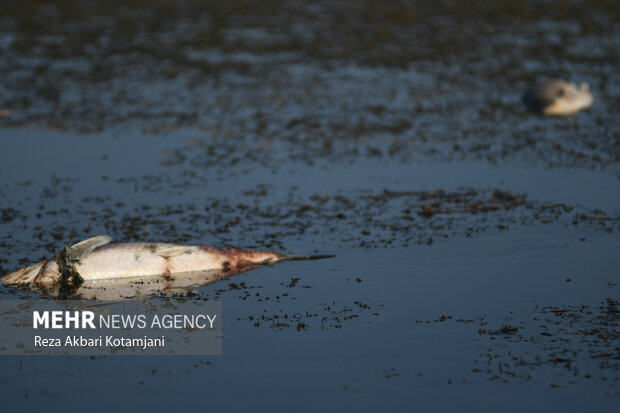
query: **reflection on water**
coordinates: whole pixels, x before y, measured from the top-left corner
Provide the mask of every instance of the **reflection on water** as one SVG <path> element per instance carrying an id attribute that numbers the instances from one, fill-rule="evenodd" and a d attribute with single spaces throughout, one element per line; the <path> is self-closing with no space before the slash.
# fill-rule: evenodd
<path id="1" fill-rule="evenodd" d="M 197 289 L 261 266 L 252 266 L 239 271 L 211 270 L 180 273 L 164 276 L 165 275 L 153 276 L 114 278 L 98 280 L 84 280 L 78 288 L 71 292 L 70 299 L 77 299 L 111 301 L 138 300 L 158 296 L 183 296 L 197 294 Z M 61 293 L 57 284 L 33 284 L 24 285 L 19 284 L 8 286 L 38 293 L 43 296 L 57 298 Z M 65 294 L 63 298 L 68 298 Z"/>

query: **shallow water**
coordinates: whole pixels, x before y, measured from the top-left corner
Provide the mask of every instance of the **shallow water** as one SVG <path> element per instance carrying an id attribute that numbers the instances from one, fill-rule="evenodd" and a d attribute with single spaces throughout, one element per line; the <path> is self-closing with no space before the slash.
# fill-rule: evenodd
<path id="1" fill-rule="evenodd" d="M 588 346 L 578 340 L 583 325 L 564 321 L 566 332 L 543 337 L 538 317 L 558 317 L 544 313 L 543 306 L 591 305 L 595 310 L 601 299 L 614 294 L 608 283 L 617 278 L 617 246 L 610 246 L 609 235 L 577 231 L 528 229 L 508 236 L 484 236 L 431 247 L 343 252 L 334 261 L 284 264 L 242 275 L 230 281 L 245 281 L 249 288 L 260 287 L 261 298 L 240 299 L 243 293 L 233 289 L 219 295 L 225 306 L 224 356 L 218 357 L 110 357 L 99 359 L 60 357 L 4 357 L 3 362 L 5 401 L 9 406 L 20 406 L 26 395 L 31 402 L 52 407 L 75 407 L 96 400 L 100 409 L 112 408 L 118 401 L 102 399 L 102 389 L 116 392 L 126 406 L 162 407 L 193 406 L 198 402 L 189 393 L 200 392 L 201 402 L 218 409 L 250 408 L 265 403 L 282 410 L 301 402 L 303 410 L 348 405 L 363 409 L 389 405 L 402 410 L 414 405 L 426 408 L 456 406 L 465 402 L 471 408 L 522 410 L 535 401 L 541 409 L 549 403 L 566 408 L 597 406 L 597 410 L 613 411 L 617 403 L 613 395 L 617 388 L 617 369 L 612 366 L 603 367 L 590 355 L 611 345 Z M 308 329 L 275 326 L 268 320 L 256 327 L 249 317 L 269 316 L 300 313 Z M 495 329 L 507 322 L 520 328 L 518 334 L 526 339 L 479 334 L 479 328 Z M 553 364 L 553 358 L 568 347 L 572 361 L 570 370 L 563 363 Z M 291 277 L 302 278 L 296 287 L 286 287 Z M 186 396 L 173 401 L 162 392 Z M 516 364 L 512 357 L 524 358 L 524 365 Z M 564 343 L 553 343 L 560 337 L 572 340 Z M 529 343 L 529 336 L 544 340 Z M 202 293 L 213 297 L 212 288 Z M 578 238 L 583 235 L 589 236 L 585 243 Z M 499 362 L 509 365 L 500 371 Z"/>
<path id="2" fill-rule="evenodd" d="M 0 109 L 11 109 L 0 118 L 0 272 L 52 255 L 71 241 L 107 233 L 117 241 L 166 241 L 271 249 L 295 254 L 334 253 L 334 260 L 291 262 L 255 270 L 199 289 L 199 298 L 220 299 L 224 307 L 224 355 L 215 357 L 1 357 L 0 392 L 6 408 L 90 408 L 101 410 L 122 407 L 300 410 L 351 408 L 356 410 L 464 408 L 468 410 L 617 410 L 619 389 L 618 277 L 620 238 L 619 124 L 620 80 L 617 73 L 619 30 L 614 2 L 472 2 L 467 9 L 449 1 L 412 6 L 344 2 L 328 12 L 327 5 L 286 2 L 255 11 L 243 2 L 171 4 L 159 1 L 145 9 L 139 2 L 88 11 L 72 0 L 61 7 L 33 1 L 34 12 L 19 5 L 1 6 Z M 519 102 L 522 87 L 540 74 L 590 81 L 596 99 L 593 107 L 569 119 L 542 118 L 527 113 Z M 37 299 L 36 295 L 0 288 L 0 299 Z"/>

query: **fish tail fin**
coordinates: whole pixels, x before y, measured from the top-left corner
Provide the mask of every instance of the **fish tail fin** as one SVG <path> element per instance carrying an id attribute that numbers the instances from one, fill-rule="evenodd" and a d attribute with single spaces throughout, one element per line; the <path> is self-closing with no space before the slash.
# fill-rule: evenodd
<path id="1" fill-rule="evenodd" d="M 291 256 L 275 254 L 260 261 L 253 261 L 243 262 L 238 264 L 238 268 L 256 267 L 260 266 L 273 265 L 285 261 L 308 260 L 315 260 L 335 257 L 335 255 L 329 254 L 310 255 L 300 256 Z"/>
<path id="2" fill-rule="evenodd" d="M 332 258 L 336 256 L 332 254 L 316 254 L 316 255 L 294 256 L 284 256 L 275 259 L 275 262 L 291 261 L 302 260 L 316 260 L 321 259 Z"/>

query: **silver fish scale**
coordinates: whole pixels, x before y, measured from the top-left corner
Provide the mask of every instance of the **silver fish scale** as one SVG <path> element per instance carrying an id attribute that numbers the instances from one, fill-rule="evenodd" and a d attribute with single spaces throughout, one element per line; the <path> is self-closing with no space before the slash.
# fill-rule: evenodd
<path id="1" fill-rule="evenodd" d="M 208 251 L 197 246 L 177 246 L 173 244 L 156 243 L 152 244 L 138 243 L 129 243 L 125 244 L 117 244 L 101 247 L 78 259 L 74 267 L 84 280 L 89 280 L 169 274 L 216 268 L 222 268 L 225 260 L 222 255 Z"/>

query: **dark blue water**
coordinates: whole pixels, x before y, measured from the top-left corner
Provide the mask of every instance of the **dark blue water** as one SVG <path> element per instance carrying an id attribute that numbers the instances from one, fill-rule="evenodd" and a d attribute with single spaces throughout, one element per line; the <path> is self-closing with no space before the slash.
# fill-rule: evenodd
<path id="1" fill-rule="evenodd" d="M 333 260 L 289 262 L 254 270 L 199 289 L 199 297 L 223 301 L 223 356 L 99 357 L 31 356 L 0 358 L 0 393 L 5 409 L 96 410 L 126 409 L 305 410 L 352 410 L 585 411 L 618 411 L 620 195 L 618 143 L 620 81 L 617 72 L 619 34 L 613 2 L 492 2 L 464 5 L 441 1 L 428 5 L 358 3 L 334 5 L 287 2 L 257 10 L 238 2 L 174 5 L 158 1 L 146 8 L 134 2 L 91 11 L 78 1 L 60 7 L 37 1 L 0 8 L 0 185 L 0 269 L 3 273 L 52 255 L 72 242 L 106 233 L 119 242 L 158 241 L 269 249 L 296 254 L 333 253 Z M 593 107 L 567 120 L 530 115 L 520 104 L 520 93 L 531 79 L 543 75 L 589 82 L 596 98 Z M 0 299 L 15 299 L 14 290 L 1 286 Z M 21 293 L 21 299 L 42 299 L 34 293 Z"/>

